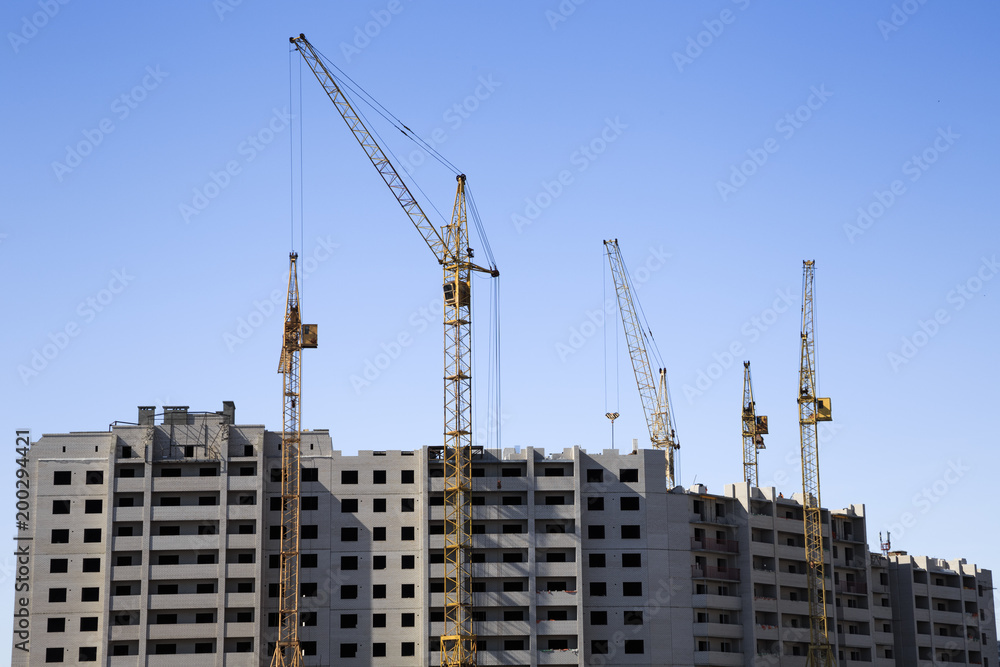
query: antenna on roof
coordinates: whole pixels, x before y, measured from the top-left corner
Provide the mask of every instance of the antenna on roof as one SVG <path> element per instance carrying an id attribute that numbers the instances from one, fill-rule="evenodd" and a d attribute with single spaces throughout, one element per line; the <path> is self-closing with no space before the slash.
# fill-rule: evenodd
<path id="1" fill-rule="evenodd" d="M 882 532 L 879 533 L 880 545 L 881 551 L 883 556 L 888 557 L 891 550 L 891 533 L 887 531 L 885 540 L 882 539 Z"/>

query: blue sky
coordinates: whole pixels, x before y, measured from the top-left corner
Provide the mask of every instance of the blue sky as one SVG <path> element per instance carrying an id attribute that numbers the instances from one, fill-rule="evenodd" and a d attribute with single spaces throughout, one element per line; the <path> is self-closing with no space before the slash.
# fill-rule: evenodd
<path id="1" fill-rule="evenodd" d="M 5 404 L 2 433 L 28 426 L 34 434 L 106 429 L 111 420 L 134 420 L 137 404 L 181 404 L 208 411 L 235 400 L 240 423 L 280 424 L 280 305 L 272 310 L 271 293 L 284 291 L 289 242 L 291 147 L 302 145 L 304 304 L 305 320 L 319 323 L 321 347 L 304 359 L 304 425 L 328 429 L 344 452 L 439 444 L 442 418 L 440 322 L 429 311 L 440 297 L 440 269 L 287 41 L 301 32 L 342 69 L 467 174 L 502 275 L 503 446 L 609 448 L 606 408 L 618 410 L 617 445 L 649 441 L 615 314 L 601 314 L 606 288 L 602 239 L 617 238 L 634 277 L 646 267 L 639 295 L 669 372 L 681 450 L 681 479 L 717 491 L 740 478 L 741 360 L 752 360 L 757 403 L 772 425 L 759 475 L 788 495 L 801 487 L 796 403 L 802 259 L 816 259 L 817 363 L 822 393 L 833 399 L 835 421 L 824 437 L 821 462 L 824 505 L 867 504 L 871 548 L 888 528 L 900 550 L 997 566 L 998 537 L 982 526 L 1000 457 L 990 422 L 998 397 L 996 262 L 1000 241 L 995 218 L 997 47 L 988 32 L 1000 17 L 995 3 L 871 2 L 845 6 L 758 2 L 538 2 L 534 3 L 306 2 L 282 8 L 232 0 L 151 4 L 38 1 L 5 3 L 0 63 L 6 88 L 0 242 L 7 317 L 0 362 Z M 437 209 L 450 212 L 455 178 L 428 162 L 412 173 Z M 486 343 L 489 289 L 479 281 L 477 343 Z M 414 148 L 396 132 L 378 125 L 391 149 L 408 160 Z M 8 557 L 1 594 L 11 595 Z M 485 363 L 476 388 L 485 397 Z"/>

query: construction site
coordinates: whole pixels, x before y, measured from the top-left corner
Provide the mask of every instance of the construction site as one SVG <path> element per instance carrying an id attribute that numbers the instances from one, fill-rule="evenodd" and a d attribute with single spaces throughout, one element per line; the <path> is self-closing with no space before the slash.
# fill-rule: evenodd
<path id="1" fill-rule="evenodd" d="M 313 405 L 302 377 L 309 360 L 341 345 L 325 333 L 323 308 L 303 298 L 302 238 L 292 220 L 280 342 L 273 335 L 282 409 L 281 425 L 241 421 L 233 400 L 216 406 L 141 405 L 134 415 L 110 415 L 108 430 L 46 434 L 19 449 L 19 467 L 32 482 L 23 499 L 33 518 L 14 538 L 31 571 L 15 591 L 12 665 L 101 663 L 112 667 L 193 665 L 297 667 L 351 665 L 467 667 L 565 665 L 784 667 L 999 665 L 992 571 L 960 557 L 961 545 L 941 544 L 942 554 L 917 555 L 893 548 L 891 535 L 869 525 L 863 496 L 842 509 L 823 505 L 820 427 L 837 419 L 836 402 L 818 389 L 817 312 L 824 301 L 813 258 L 801 261 L 800 339 L 782 342 L 799 359 L 796 400 L 800 477 L 779 488 L 764 481 L 771 400 L 757 404 L 749 360 L 743 360 L 743 397 L 724 418 L 735 427 L 718 454 L 744 475 L 717 489 L 680 474 L 682 402 L 674 400 L 668 380 L 670 355 L 660 354 L 635 278 L 612 231 L 602 242 L 605 282 L 614 306 L 603 335 L 617 338 L 627 362 L 619 400 L 609 401 L 597 447 L 556 441 L 542 446 L 502 441 L 499 281 L 505 258 L 494 256 L 466 175 L 402 123 L 300 34 L 289 39 L 290 49 L 329 100 L 322 124 L 313 110 L 308 132 L 345 132 L 339 117 L 362 150 L 341 159 L 357 171 L 368 161 L 402 211 L 439 265 L 443 363 L 441 434 L 414 434 L 385 416 L 398 432 L 396 448 L 378 450 L 340 446 L 327 429 L 303 427 L 303 412 Z M 452 172 L 455 190 L 452 211 L 441 221 L 367 117 L 376 115 Z M 615 422 L 624 411 L 641 416 L 647 432 L 615 441 Z M 483 413 L 492 424 L 473 423 Z"/>

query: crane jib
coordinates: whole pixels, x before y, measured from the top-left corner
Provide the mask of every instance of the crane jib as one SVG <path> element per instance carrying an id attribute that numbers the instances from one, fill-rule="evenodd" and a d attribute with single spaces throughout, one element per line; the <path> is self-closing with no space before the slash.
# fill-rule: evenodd
<path id="1" fill-rule="evenodd" d="M 326 66 L 318 53 L 301 33 L 298 38 L 293 37 L 289 40 L 299 52 L 318 80 L 377 170 L 440 263 L 445 263 L 451 259 L 451 252 L 438 229 L 431 223 L 404 181 L 354 109 L 336 79 Z"/>
<path id="2" fill-rule="evenodd" d="M 482 272 L 498 277 L 497 267 L 486 268 L 474 265 L 468 238 L 468 212 L 479 225 L 474 202 L 467 208 L 464 173 L 456 175 L 458 183 L 452 219 L 439 230 L 430 223 L 416 199 L 354 109 L 316 50 L 302 35 L 290 40 L 309 66 L 369 159 L 437 259 L 443 270 L 443 320 L 445 336 L 444 389 L 444 445 L 439 448 L 429 448 L 429 454 L 442 460 L 444 475 L 444 628 L 440 635 L 441 665 L 448 667 L 466 667 L 476 665 L 476 636 L 473 623 L 471 579 L 472 515 L 472 394 L 472 344 L 471 271 Z M 487 256 L 492 255 L 486 242 Z"/>
<path id="3" fill-rule="evenodd" d="M 666 477 L 667 489 L 675 486 L 674 450 L 680 449 L 673 426 L 673 419 L 668 395 L 665 369 L 659 369 L 658 389 L 654 378 L 647 351 L 643 341 L 643 333 L 636 304 L 633 298 L 627 271 L 616 239 L 604 241 L 614 283 L 627 344 L 650 436 L 652 447 L 664 450 L 666 458 Z"/>

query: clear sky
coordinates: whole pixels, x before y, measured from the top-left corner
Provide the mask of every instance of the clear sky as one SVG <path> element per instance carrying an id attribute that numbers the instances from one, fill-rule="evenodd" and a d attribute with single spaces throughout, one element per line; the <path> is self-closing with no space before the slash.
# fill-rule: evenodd
<path id="1" fill-rule="evenodd" d="M 741 360 L 751 359 L 758 407 L 771 421 L 759 477 L 788 496 L 801 488 L 796 404 L 802 259 L 816 259 L 817 360 L 822 394 L 832 397 L 835 422 L 822 436 L 823 505 L 867 504 L 870 547 L 887 528 L 897 549 L 1000 567 L 993 484 L 1000 464 L 995 427 L 1000 234 L 996 225 L 998 54 L 994 31 L 1000 7 L 988 2 L 763 3 L 758 0 L 682 2 L 300 2 L 291 7 L 231 0 L 155 3 L 13 0 L 0 7 L 0 64 L 4 85 L 0 236 L 5 312 L 0 364 L 4 401 L 1 423 L 13 470 L 15 428 L 44 433 L 106 429 L 113 420 L 135 420 L 137 404 L 182 405 L 209 411 L 235 400 L 238 421 L 281 428 L 280 315 L 290 241 L 292 158 L 301 131 L 303 224 L 303 317 L 319 324 L 320 348 L 304 358 L 304 425 L 331 430 L 335 447 L 347 452 L 440 444 L 442 418 L 440 269 L 310 74 L 303 71 L 287 39 L 304 31 L 313 44 L 468 175 L 501 273 L 503 446 L 610 448 L 609 408 L 621 412 L 615 431 L 619 448 L 649 441 L 615 312 L 601 313 L 607 287 L 602 239 L 618 238 L 671 378 L 683 484 L 704 483 L 714 493 L 741 477 Z M 454 177 L 426 162 L 398 132 L 379 126 L 391 149 L 403 156 L 430 202 L 447 214 L 454 198 Z M 487 343 L 488 288 L 477 280 L 477 345 Z M 13 559 L 0 556 L 0 599 L 11 599 Z M 3 526 L 0 537 L 13 535 L 13 476 Z M 0 642 L 9 641 L 9 618 L 0 615 Z M 476 390 L 486 395 L 484 363 Z"/>

